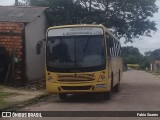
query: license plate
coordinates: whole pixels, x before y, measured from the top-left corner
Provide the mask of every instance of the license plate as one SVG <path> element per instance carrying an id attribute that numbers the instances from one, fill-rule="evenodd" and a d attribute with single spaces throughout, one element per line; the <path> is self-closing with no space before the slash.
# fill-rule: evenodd
<path id="1" fill-rule="evenodd" d="M 96 88 L 106 88 L 106 85 L 104 84 L 98 84 L 97 83 Z"/>

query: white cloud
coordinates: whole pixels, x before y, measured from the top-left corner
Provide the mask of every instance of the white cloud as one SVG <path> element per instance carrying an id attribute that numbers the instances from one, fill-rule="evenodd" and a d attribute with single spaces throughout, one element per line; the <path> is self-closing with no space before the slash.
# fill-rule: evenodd
<path id="1" fill-rule="evenodd" d="M 10 5 L 14 5 L 15 1 L 16 0 L 0 0 L 0 5 L 3 6 Z"/>
<path id="2" fill-rule="evenodd" d="M 158 30 L 156 30 L 158 31 L 154 33 L 153 32 L 152 37 L 142 37 L 142 40 L 138 40 L 140 39 L 134 41 L 134 43 L 130 43 L 124 44 L 123 41 L 125 40 L 121 40 L 122 46 L 133 46 L 138 48 L 143 55 L 146 51 L 152 51 L 156 49 L 159 49 L 160 47 L 160 14 L 159 16 L 160 12 L 160 0 L 156 0 L 158 1 L 156 3 L 159 8 L 159 9 L 158 13 L 154 14 L 154 17 L 151 19 L 154 20 L 157 24 L 157 26 L 156 26 Z"/>

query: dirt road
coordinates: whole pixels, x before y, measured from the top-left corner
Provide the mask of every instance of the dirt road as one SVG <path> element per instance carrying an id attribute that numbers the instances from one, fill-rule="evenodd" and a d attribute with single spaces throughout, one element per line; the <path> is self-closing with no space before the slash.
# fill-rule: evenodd
<path id="1" fill-rule="evenodd" d="M 50 96 L 47 100 L 42 101 L 34 105 L 29 106 L 21 110 L 30 111 L 160 111 L 160 77 L 158 76 L 153 75 L 149 73 L 141 71 L 127 71 L 129 72 L 124 72 L 123 76 L 123 80 L 121 82 L 121 88 L 119 93 L 113 93 L 112 98 L 110 101 L 106 101 L 102 100 L 101 95 L 96 95 L 98 96 L 92 95 L 73 95 L 69 96 L 67 100 L 63 101 L 58 99 L 58 97 L 54 95 Z M 104 119 L 104 120 L 108 119 L 113 120 L 130 120 L 134 119 L 139 120 L 144 119 L 146 120 L 150 118 L 99 118 L 98 119 Z M 82 118 L 69 118 L 68 119 L 69 120 L 80 119 Z M 97 118 L 85 118 L 88 120 L 92 120 L 94 119 L 96 120 Z M 57 119 L 67 119 L 68 118 L 64 118 L 54 118 L 54 120 Z M 151 118 L 152 119 L 152 120 L 156 120 L 160 119 L 160 118 Z M 50 119 L 52 118 L 47 118 Z"/>

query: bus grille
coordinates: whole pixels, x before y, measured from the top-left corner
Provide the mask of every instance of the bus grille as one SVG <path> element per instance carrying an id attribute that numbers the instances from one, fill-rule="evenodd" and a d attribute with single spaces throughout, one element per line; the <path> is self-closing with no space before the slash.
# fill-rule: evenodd
<path id="1" fill-rule="evenodd" d="M 88 90 L 93 86 L 62 86 L 60 87 L 64 90 Z"/>
<path id="2" fill-rule="evenodd" d="M 95 74 L 76 74 L 72 75 L 58 75 L 58 81 L 61 82 L 88 82 L 96 80 L 95 79 Z"/>

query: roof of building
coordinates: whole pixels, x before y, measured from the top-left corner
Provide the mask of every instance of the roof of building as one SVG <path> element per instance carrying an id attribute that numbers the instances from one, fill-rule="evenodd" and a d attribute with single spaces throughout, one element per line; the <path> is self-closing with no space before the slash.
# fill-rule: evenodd
<path id="1" fill-rule="evenodd" d="M 17 6 L 19 7 L 13 6 L 0 6 L 0 22 L 24 22 L 28 23 L 34 20 L 35 19 L 43 12 L 48 8 L 46 7 L 21 7 Z"/>

